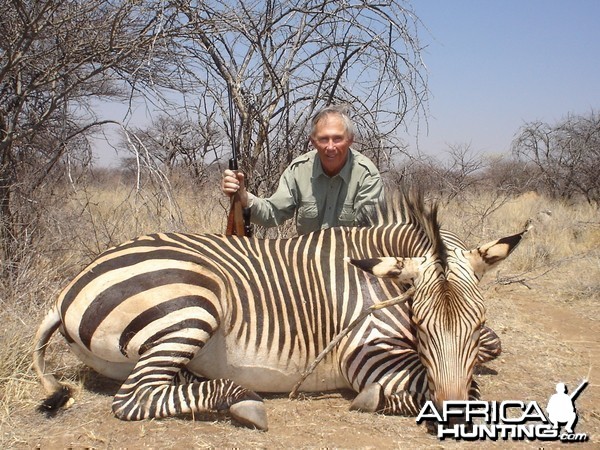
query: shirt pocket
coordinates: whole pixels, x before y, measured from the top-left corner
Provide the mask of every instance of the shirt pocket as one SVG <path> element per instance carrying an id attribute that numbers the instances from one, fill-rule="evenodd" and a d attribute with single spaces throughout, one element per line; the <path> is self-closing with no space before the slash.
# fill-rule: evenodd
<path id="1" fill-rule="evenodd" d="M 340 213 L 338 221 L 339 221 L 339 226 L 354 226 L 356 219 L 356 212 L 354 208 L 354 203 L 344 203 Z"/>
<path id="2" fill-rule="evenodd" d="M 297 214 L 297 230 L 299 234 L 303 234 L 318 230 L 320 229 L 319 216 L 318 208 L 316 202 L 301 202 Z"/>

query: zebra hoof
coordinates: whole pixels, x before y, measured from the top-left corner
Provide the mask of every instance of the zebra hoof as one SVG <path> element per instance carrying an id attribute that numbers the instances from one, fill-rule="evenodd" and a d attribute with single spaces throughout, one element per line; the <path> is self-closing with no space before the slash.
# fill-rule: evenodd
<path id="1" fill-rule="evenodd" d="M 363 412 L 376 412 L 381 410 L 384 401 L 383 390 L 381 385 L 377 383 L 373 383 L 369 385 L 358 394 L 353 401 L 350 407 L 351 410 L 355 410 Z"/>
<path id="2" fill-rule="evenodd" d="M 253 427 L 266 432 L 268 429 L 267 417 L 265 407 L 263 401 L 251 400 L 244 400 L 230 406 L 229 411 L 232 417 L 237 421 L 246 426 Z"/>

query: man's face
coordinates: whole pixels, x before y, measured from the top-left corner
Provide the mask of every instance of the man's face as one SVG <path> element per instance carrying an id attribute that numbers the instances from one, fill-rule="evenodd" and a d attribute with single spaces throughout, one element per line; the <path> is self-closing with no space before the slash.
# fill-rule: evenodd
<path id="1" fill-rule="evenodd" d="M 318 152 L 323 170 L 329 176 L 333 176 L 339 173 L 343 167 L 347 159 L 348 151 L 353 141 L 346 129 L 343 121 L 338 115 L 329 115 L 322 118 L 316 125 L 315 130 L 311 138 L 311 142 Z"/>

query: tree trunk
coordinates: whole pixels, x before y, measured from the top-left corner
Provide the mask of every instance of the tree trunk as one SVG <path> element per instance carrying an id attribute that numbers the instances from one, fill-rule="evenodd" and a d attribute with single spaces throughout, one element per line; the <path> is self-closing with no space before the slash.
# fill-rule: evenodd
<path id="1" fill-rule="evenodd" d="M 12 179 L 10 167 L 8 159 L 5 154 L 9 150 L 5 150 L 2 155 L 2 159 L 0 162 L 0 278 L 6 276 L 14 265 L 14 260 L 13 223 L 10 205 L 10 192 L 12 184 Z"/>

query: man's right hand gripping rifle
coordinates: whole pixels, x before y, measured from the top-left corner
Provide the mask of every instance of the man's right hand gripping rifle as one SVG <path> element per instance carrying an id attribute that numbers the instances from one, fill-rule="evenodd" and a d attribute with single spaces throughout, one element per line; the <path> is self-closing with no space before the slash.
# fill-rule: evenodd
<path id="1" fill-rule="evenodd" d="M 237 161 L 233 159 L 229 161 L 229 170 L 225 170 L 222 182 L 222 191 L 231 197 L 231 204 L 227 224 L 226 234 L 231 235 L 252 237 L 252 228 L 250 224 L 250 216 L 249 197 L 245 187 L 245 175 L 237 167 Z"/>

